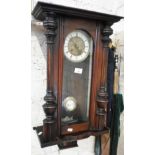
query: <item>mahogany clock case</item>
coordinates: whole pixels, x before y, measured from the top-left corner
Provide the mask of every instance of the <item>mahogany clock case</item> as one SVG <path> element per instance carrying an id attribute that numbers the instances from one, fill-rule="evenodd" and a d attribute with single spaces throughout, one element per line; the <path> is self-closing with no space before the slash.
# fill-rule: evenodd
<path id="1" fill-rule="evenodd" d="M 110 131 L 109 130 L 107 123 L 108 104 L 107 93 L 105 88 L 107 83 L 107 74 L 108 52 L 108 45 L 109 37 L 112 33 L 111 25 L 116 22 L 123 18 L 122 17 L 89 11 L 67 7 L 57 5 L 38 2 L 33 11 L 32 14 L 36 19 L 44 22 L 44 27 L 46 28 L 47 46 L 47 52 L 51 52 L 52 54 L 47 54 L 48 58 L 47 66 L 50 65 L 49 70 L 47 70 L 47 90 L 47 95 L 49 93 L 48 89 L 50 88 L 55 97 L 54 106 L 55 106 L 55 110 L 51 118 L 54 122 L 50 129 L 52 133 L 50 137 L 45 140 L 43 131 L 44 132 L 48 132 L 48 128 L 44 131 L 44 125 L 42 126 L 34 127 L 38 136 L 42 148 L 43 147 L 58 144 L 60 148 L 70 147 L 77 146 L 76 140 L 80 139 L 85 138 L 91 135 L 100 135 Z M 67 35 L 76 30 L 80 30 L 85 32 L 92 38 L 93 42 L 93 48 L 91 76 L 90 98 L 89 109 L 89 116 L 87 120 L 83 122 L 67 123 L 63 124 L 61 120 L 62 116 L 62 101 L 64 91 L 63 88 L 63 82 L 64 64 L 65 59 L 64 54 L 64 45 L 65 39 Z M 82 63 L 73 63 L 73 68 L 77 67 L 81 67 Z M 53 101 L 48 101 L 45 96 L 45 101 L 49 104 L 53 105 Z M 51 38 L 49 37 L 53 37 L 54 42 L 50 43 L 49 42 Z M 76 76 L 74 80 L 72 77 L 73 82 L 77 82 Z M 48 80 L 52 80 L 50 84 Z M 69 129 L 72 128 L 72 133 Z M 83 98 L 87 97 L 86 94 Z M 50 134 L 44 134 L 47 136 Z M 48 119 L 48 115 L 46 114 L 46 115 Z M 70 64 L 67 65 L 71 66 Z"/>

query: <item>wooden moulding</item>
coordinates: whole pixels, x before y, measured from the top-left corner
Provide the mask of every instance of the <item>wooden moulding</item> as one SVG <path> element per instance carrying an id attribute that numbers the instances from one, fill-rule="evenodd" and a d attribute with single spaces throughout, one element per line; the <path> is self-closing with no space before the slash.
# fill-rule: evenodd
<path id="1" fill-rule="evenodd" d="M 42 133 L 43 129 L 43 126 L 40 126 L 32 128 L 36 131 L 41 147 L 42 148 L 54 145 L 58 145 L 60 149 L 62 149 L 72 147 L 76 147 L 77 145 L 76 146 L 76 141 L 84 138 L 87 138 L 92 135 L 93 136 L 98 136 L 103 134 L 108 133 L 110 132 L 109 128 L 104 128 L 104 129 L 100 131 L 98 130 L 81 132 L 69 135 L 61 136 L 62 137 L 57 137 L 55 141 L 51 140 L 52 141 L 46 142 L 44 141 Z M 66 145 L 66 148 L 64 145 L 65 143 L 69 145 Z M 74 145 L 71 145 L 72 144 Z"/>
<path id="2" fill-rule="evenodd" d="M 115 23 L 113 22 L 118 22 L 119 20 L 123 18 L 124 17 L 119 16 L 111 15 L 104 13 L 103 13 L 92 11 L 70 7 L 60 5 L 52 4 L 53 3 L 38 2 L 32 12 L 32 15 L 38 20 L 44 20 L 45 16 L 44 14 L 45 12 L 47 13 L 54 12 L 59 15 L 65 15 L 70 16 L 79 17 L 95 20 L 105 21 L 109 21 Z"/>
<path id="3" fill-rule="evenodd" d="M 67 135 L 73 133 L 71 134 L 79 132 L 86 131 L 89 129 L 89 123 L 87 122 L 83 122 L 85 123 L 74 124 L 62 126 L 62 130 L 61 131 L 62 135 Z M 69 128 L 73 130 L 72 132 L 68 132 L 67 128 L 68 130 Z"/>
<path id="4" fill-rule="evenodd" d="M 56 97 L 54 93 L 54 53 L 54 47 L 56 34 L 57 24 L 56 20 L 56 16 L 53 12 L 53 14 L 50 14 L 50 18 L 48 15 L 43 22 L 43 26 L 44 26 L 46 30 L 45 32 L 47 47 L 47 90 L 44 99 L 47 102 L 43 105 L 43 109 L 45 113 L 46 117 L 43 121 L 43 136 L 46 141 L 48 141 L 51 139 L 55 140 L 56 134 L 57 123 L 57 119 L 55 116 L 57 109 Z"/>

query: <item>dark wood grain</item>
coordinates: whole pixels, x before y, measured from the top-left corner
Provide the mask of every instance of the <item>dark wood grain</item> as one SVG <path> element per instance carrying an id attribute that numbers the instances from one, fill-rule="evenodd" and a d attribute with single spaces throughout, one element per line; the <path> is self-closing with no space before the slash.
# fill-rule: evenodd
<path id="1" fill-rule="evenodd" d="M 74 147 L 78 147 L 77 141 L 73 141 L 69 142 L 63 142 L 58 145 L 59 149 L 66 149 Z"/>
<path id="2" fill-rule="evenodd" d="M 112 28 L 109 26 L 111 26 L 111 22 L 110 24 L 109 22 L 104 24 L 100 27 L 102 28 L 101 34 L 101 39 L 103 44 L 102 45 L 102 66 L 101 73 L 100 86 L 97 95 L 97 100 L 96 98 L 97 104 L 97 111 L 96 111 L 98 116 L 97 125 L 99 130 L 100 130 L 106 126 L 107 126 L 107 122 L 108 106 L 108 101 L 107 84 L 107 75 L 108 59 L 109 47 L 110 39 L 109 37 L 113 32 Z"/>
<path id="3" fill-rule="evenodd" d="M 89 129 L 89 123 L 87 122 L 83 122 L 85 123 L 74 124 L 70 125 L 66 125 L 62 127 L 62 132 L 61 130 L 62 135 L 66 135 L 80 132 L 84 131 L 88 131 Z M 67 129 L 70 128 L 74 130 L 72 132 L 68 132 Z"/>
<path id="4" fill-rule="evenodd" d="M 33 11 L 32 10 L 32 14 L 36 19 L 40 20 L 44 20 L 44 19 L 46 15 L 45 13 L 55 12 L 56 13 L 62 15 L 77 17 L 90 19 L 93 20 L 108 21 L 113 22 L 117 22 L 124 17 L 119 16 L 111 15 L 103 13 L 97 12 L 86 10 L 75 8 L 59 5 L 53 4 L 52 3 L 38 2 L 35 7 Z"/>
<path id="5" fill-rule="evenodd" d="M 54 53 L 54 47 L 56 32 L 55 32 L 57 27 L 56 16 L 53 12 L 50 17 L 48 15 L 43 22 L 43 26 L 44 26 L 46 30 L 45 33 L 47 45 L 47 87 L 46 94 L 44 98 L 44 99 L 46 102 L 43 106 L 43 107 L 46 117 L 43 121 L 43 133 L 44 141 L 48 141 L 52 139 L 54 140 L 57 134 L 56 127 L 57 129 L 57 122 L 55 117 L 55 113 L 57 108 L 56 102 L 56 98 L 54 94 Z"/>
<path id="6" fill-rule="evenodd" d="M 87 138 L 92 135 L 93 136 L 97 136 L 102 135 L 108 133 L 109 133 L 109 128 L 105 128 L 101 131 L 95 130 L 97 131 L 87 131 L 83 132 L 75 133 L 71 135 L 67 135 L 61 136 L 56 138 L 56 140 L 51 140 L 47 142 L 46 141 L 45 142 L 42 134 L 43 128 L 43 126 L 40 126 L 32 128 L 35 130 L 39 140 L 40 144 L 42 148 L 45 147 L 46 147 L 58 144 L 58 145 L 63 143 L 64 142 L 71 142 L 86 138 Z"/>
<path id="7" fill-rule="evenodd" d="M 61 16 L 59 16 L 59 41 L 58 39 L 59 44 L 58 51 L 57 63 L 58 69 L 57 67 L 58 72 L 57 77 L 56 77 L 58 81 L 57 85 L 57 89 L 58 105 L 58 130 L 59 134 L 57 135 L 61 136 L 61 119 L 62 115 L 61 117 L 62 113 L 62 81 L 63 65 L 63 58 L 62 49 L 64 41 L 64 37 L 63 36 L 64 32 L 63 23 L 63 17 Z"/>
<path id="8" fill-rule="evenodd" d="M 64 148 L 76 146 L 76 141 L 90 136 L 91 135 L 98 136 L 109 132 L 106 122 L 107 122 L 107 115 L 108 97 L 106 89 L 107 81 L 107 74 L 108 52 L 109 48 L 108 46 L 110 39 L 109 37 L 113 32 L 110 26 L 114 23 L 122 19 L 122 17 L 101 13 L 85 10 L 50 4 L 42 2 L 38 2 L 32 13 L 32 14 L 37 20 L 41 20 L 46 30 L 45 34 L 47 39 L 47 89 L 46 94 L 44 98 L 46 102 L 43 106 L 46 117 L 43 122 L 43 126 L 35 127 L 36 132 L 40 141 L 41 147 L 44 147 L 58 144 L 60 147 Z M 84 121 L 78 122 L 78 121 L 71 124 L 67 123 L 65 124 L 60 121 L 63 115 L 62 110 L 62 104 L 63 96 L 66 92 L 63 86 L 65 79 L 63 79 L 64 72 L 67 72 L 67 67 L 65 70 L 64 61 L 63 46 L 65 37 L 71 32 L 78 29 L 84 31 L 90 35 L 93 41 L 93 50 L 91 80 L 90 96 L 89 117 Z M 74 92 L 75 96 L 79 92 L 83 92 L 81 96 L 83 102 L 87 97 L 84 84 L 85 80 L 83 79 L 80 84 L 81 86 L 76 85 L 78 90 Z M 74 130 L 71 133 L 66 130 L 71 127 Z M 77 77 L 69 78 L 73 82 L 75 82 Z M 99 150 L 100 145 L 97 140 Z M 85 112 L 85 108 L 83 108 L 83 113 Z M 79 117 L 80 114 L 77 113 Z M 74 65 L 71 67 L 75 67 Z"/>

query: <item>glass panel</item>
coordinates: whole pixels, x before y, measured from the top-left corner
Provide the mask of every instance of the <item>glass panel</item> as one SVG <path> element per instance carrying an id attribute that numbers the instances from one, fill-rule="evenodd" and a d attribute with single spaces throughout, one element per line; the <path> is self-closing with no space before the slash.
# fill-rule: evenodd
<path id="1" fill-rule="evenodd" d="M 89 109 L 91 81 L 92 60 L 92 40 L 89 36 L 88 40 L 89 42 L 89 54 L 86 59 L 81 62 L 73 62 L 64 56 L 63 73 L 63 78 L 62 97 L 62 123 L 68 123 L 83 122 L 88 121 L 89 115 Z"/>

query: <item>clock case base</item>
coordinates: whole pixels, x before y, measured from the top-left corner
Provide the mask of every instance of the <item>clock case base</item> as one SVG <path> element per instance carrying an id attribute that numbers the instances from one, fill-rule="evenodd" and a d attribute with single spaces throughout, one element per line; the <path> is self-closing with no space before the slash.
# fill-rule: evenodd
<path id="1" fill-rule="evenodd" d="M 39 140 L 41 147 L 42 148 L 55 145 L 58 145 L 59 149 L 63 149 L 75 147 L 78 147 L 77 140 L 84 139 L 84 138 L 88 138 L 90 136 L 99 136 L 103 134 L 111 132 L 110 131 L 110 129 L 106 127 L 102 130 L 97 130 L 87 131 L 83 132 L 70 135 L 58 137 L 57 136 L 56 140 L 52 140 L 48 142 L 45 142 L 43 138 L 43 135 L 41 134 L 43 130 L 43 126 L 40 126 L 32 128 L 35 130 Z"/>

